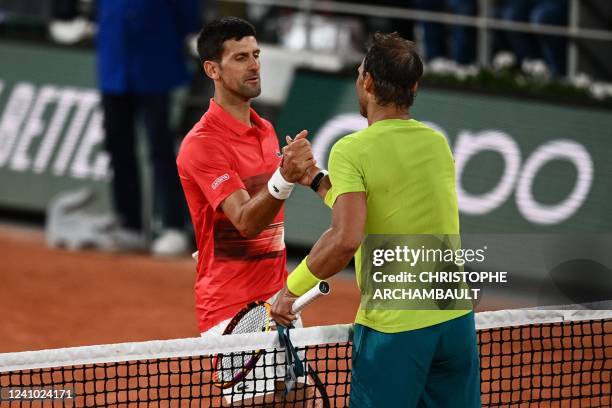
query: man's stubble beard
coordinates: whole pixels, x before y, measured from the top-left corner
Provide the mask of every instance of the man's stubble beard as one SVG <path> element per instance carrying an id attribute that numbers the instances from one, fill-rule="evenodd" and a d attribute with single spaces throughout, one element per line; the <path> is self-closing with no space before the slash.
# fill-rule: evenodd
<path id="1" fill-rule="evenodd" d="M 245 84 L 240 83 L 237 90 L 231 87 L 228 82 L 225 82 L 222 77 L 221 80 L 224 88 L 232 94 L 244 99 L 251 99 L 257 97 L 261 94 L 261 78 L 256 88 L 252 88 Z"/>
<path id="2" fill-rule="evenodd" d="M 256 88 L 252 88 L 246 85 L 243 84 L 242 83 L 238 92 L 240 96 L 251 99 L 254 98 L 258 97 L 261 93 L 261 85 L 259 84 Z"/>

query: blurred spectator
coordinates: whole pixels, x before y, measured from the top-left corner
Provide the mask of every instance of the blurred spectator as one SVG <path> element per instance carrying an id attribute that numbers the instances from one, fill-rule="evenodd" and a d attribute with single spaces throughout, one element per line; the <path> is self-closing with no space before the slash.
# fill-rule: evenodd
<path id="1" fill-rule="evenodd" d="M 66 45 L 70 45 L 75 44 L 85 39 L 89 39 L 93 38 L 95 30 L 93 24 L 88 18 L 89 16 L 82 15 L 79 9 L 79 5 L 77 0 L 53 0 L 53 7 L 52 20 L 49 25 L 49 33 L 54 41 Z"/>
<path id="2" fill-rule="evenodd" d="M 414 40 L 414 23 L 412 20 L 398 19 L 384 19 L 377 17 L 370 17 L 366 23 L 366 29 L 368 33 L 372 33 L 376 31 L 389 32 L 397 31 L 403 38 Z M 410 0 L 381 0 L 374 2 L 370 0 L 362 0 L 361 3 L 378 6 L 395 7 L 410 7 L 411 3 Z M 354 2 L 351 0 L 346 0 L 350 2 Z"/>
<path id="3" fill-rule="evenodd" d="M 54 4 L 49 1 L 31 0 L 0 0 L 0 14 L 9 13 L 23 16 L 27 16 L 31 18 L 45 19 L 49 19 L 52 15 Z"/>
<path id="4" fill-rule="evenodd" d="M 544 60 L 552 77 L 559 77 L 566 74 L 566 39 L 562 37 L 546 35 L 537 35 L 508 31 L 504 35 L 508 44 L 516 55 L 517 63 L 524 67 L 535 64 L 533 60 Z M 558 25 L 566 25 L 568 16 L 568 0 L 511 0 L 504 3 L 498 13 L 505 20 L 530 22 L 535 24 Z"/>
<path id="5" fill-rule="evenodd" d="M 426 22 L 421 22 L 420 24 L 423 30 L 424 38 L 424 50 L 425 58 L 429 61 L 439 58 L 449 58 L 460 64 L 466 65 L 475 62 L 476 34 L 475 28 L 457 25 L 446 26 L 440 23 Z M 477 7 L 476 0 L 412 0 L 412 6 L 418 9 L 441 12 L 445 11 L 456 14 L 472 16 L 476 15 Z"/>
<path id="6" fill-rule="evenodd" d="M 165 255 L 177 255 L 187 251 L 187 239 L 183 231 L 185 214 L 183 194 L 180 187 L 175 161 L 175 142 L 169 126 L 170 106 L 170 91 L 190 80 L 184 50 L 186 36 L 199 28 L 200 21 L 199 0 L 97 0 L 97 19 L 98 25 L 97 48 L 99 85 L 101 89 L 106 136 L 106 148 L 110 154 L 114 175 L 112 186 L 114 209 L 119 218 L 120 225 L 113 233 L 117 249 L 128 250 L 145 249 L 142 213 L 142 191 L 139 167 L 137 163 L 136 119 L 139 115 L 143 120 L 148 138 L 149 154 L 152 172 L 154 198 L 158 199 L 163 231 L 154 241 L 151 248 L 154 254 Z"/>
<path id="7" fill-rule="evenodd" d="M 59 20 L 72 20 L 78 17 L 78 2 L 75 0 L 53 0 L 53 18 Z"/>
<path id="8" fill-rule="evenodd" d="M 365 29 L 369 34 L 376 31 L 389 32 L 396 31 L 405 39 L 415 39 L 414 28 L 415 24 L 423 29 L 424 57 L 429 61 L 436 59 L 451 59 L 461 64 L 471 64 L 475 61 L 476 37 L 476 30 L 470 27 L 429 22 L 413 22 L 412 20 L 374 17 L 365 17 L 364 22 Z M 476 14 L 477 6 L 477 0 L 379 0 L 374 3 L 370 0 L 338 0 L 352 3 L 401 8 L 410 8 L 421 10 L 452 13 L 472 16 Z"/>

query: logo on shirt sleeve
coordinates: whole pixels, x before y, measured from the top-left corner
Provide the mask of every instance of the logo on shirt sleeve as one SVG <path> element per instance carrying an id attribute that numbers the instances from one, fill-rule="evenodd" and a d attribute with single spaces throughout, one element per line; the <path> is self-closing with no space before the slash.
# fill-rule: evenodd
<path id="1" fill-rule="evenodd" d="M 211 185 L 212 189 L 214 190 L 221 184 L 226 181 L 230 178 L 228 174 L 226 173 L 216 178 Z"/>

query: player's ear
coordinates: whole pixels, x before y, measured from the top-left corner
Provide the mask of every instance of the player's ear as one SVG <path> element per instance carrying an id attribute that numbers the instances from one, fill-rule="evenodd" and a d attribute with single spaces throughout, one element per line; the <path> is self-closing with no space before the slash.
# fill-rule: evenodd
<path id="1" fill-rule="evenodd" d="M 364 75 L 363 88 L 369 93 L 373 93 L 374 89 L 374 84 L 372 75 L 368 72 L 365 72 Z"/>
<path id="2" fill-rule="evenodd" d="M 411 90 L 413 94 L 417 92 L 419 83 L 417 82 L 412 86 Z"/>
<path id="3" fill-rule="evenodd" d="M 203 68 L 206 75 L 213 80 L 215 80 L 219 78 L 219 67 L 217 63 L 213 61 L 205 61 L 203 64 Z"/>

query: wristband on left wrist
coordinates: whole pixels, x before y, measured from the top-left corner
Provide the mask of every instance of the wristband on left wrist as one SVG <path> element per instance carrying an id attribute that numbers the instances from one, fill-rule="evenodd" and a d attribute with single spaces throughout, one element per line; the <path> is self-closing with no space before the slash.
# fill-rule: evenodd
<path id="1" fill-rule="evenodd" d="M 287 288 L 294 296 L 301 296 L 316 285 L 321 279 L 314 275 L 310 270 L 307 264 L 308 256 L 302 260 L 302 261 L 293 271 L 288 277 L 287 282 Z"/>

